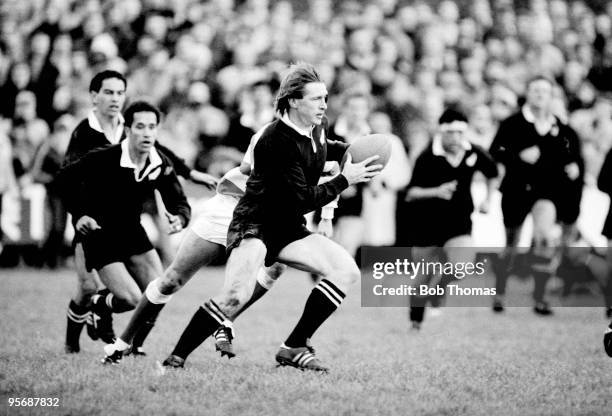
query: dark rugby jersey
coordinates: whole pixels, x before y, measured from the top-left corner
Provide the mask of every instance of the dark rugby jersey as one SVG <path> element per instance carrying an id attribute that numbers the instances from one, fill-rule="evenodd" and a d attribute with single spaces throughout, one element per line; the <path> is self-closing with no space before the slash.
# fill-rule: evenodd
<path id="1" fill-rule="evenodd" d="M 266 128 L 254 149 L 254 168 L 248 180 L 245 194 L 239 203 L 241 209 L 236 208 L 237 212 L 249 212 L 249 218 L 240 219 L 264 225 L 264 228 L 270 226 L 281 232 L 284 225 L 289 228 L 305 223 L 304 215 L 333 201 L 338 194 L 348 187 L 348 183 L 344 175 L 339 175 L 328 182 L 318 185 L 326 160 L 334 160 L 340 162 L 348 146 L 347 144 L 328 140 L 325 131 L 325 123 L 312 129 L 312 139 L 301 134 L 281 120 L 276 120 Z"/>
<path id="2" fill-rule="evenodd" d="M 564 193 L 569 191 L 568 186 L 574 191 L 581 188 L 583 181 L 584 164 L 580 150 L 580 143 L 575 131 L 555 117 L 555 123 L 547 134 L 542 136 L 538 134 L 533 123 L 526 119 L 523 111 L 519 111 L 502 122 L 490 148 L 490 152 L 494 159 L 504 165 L 506 172 L 500 188 L 502 192 L 510 192 L 530 190 L 546 195 L 553 193 Z M 533 165 L 522 160 L 519 154 L 524 150 L 536 145 L 540 151 L 540 157 Z M 573 162 L 579 166 L 580 174 L 578 179 L 574 181 L 569 180 L 565 171 L 565 166 Z"/>
<path id="3" fill-rule="evenodd" d="M 151 196 L 154 189 L 159 190 L 165 205 L 170 213 L 181 216 L 184 227 L 189 222 L 191 211 L 171 163 L 166 156 L 152 149 L 146 168 L 136 178 L 137 172 L 129 157 L 127 149 L 128 141 L 124 140 L 121 144 L 111 146 L 90 152 L 77 161 L 64 167 L 59 174 L 58 183 L 64 202 L 76 221 L 84 215 L 94 218 L 102 228 L 111 231 L 119 231 L 139 224 L 144 202 Z"/>
<path id="4" fill-rule="evenodd" d="M 110 142 L 102 131 L 91 126 L 99 123 L 91 117 L 95 117 L 92 112 L 89 116 L 81 121 L 77 126 L 73 132 L 64 159 L 64 166 L 74 162 L 93 150 L 109 146 L 114 144 Z M 156 142 L 154 146 L 169 159 L 173 165 L 177 175 L 181 176 L 188 179 L 191 170 L 186 164 L 184 160 L 179 157 L 166 147 Z M 118 137 L 116 142 L 122 141 L 126 138 L 124 128 L 120 127 L 121 131 L 117 133 Z"/>
<path id="5" fill-rule="evenodd" d="M 474 207 L 471 192 L 471 185 L 473 176 L 476 171 L 481 171 L 487 178 L 492 178 L 498 175 L 497 166 L 489 154 L 479 146 L 473 145 L 466 151 L 458 166 L 452 166 L 448 161 L 445 156 L 436 154 L 431 143 L 416 160 L 411 181 L 408 187 L 433 188 L 452 181 L 457 181 L 456 189 L 451 199 L 447 200 L 440 198 L 428 198 L 416 199 L 406 203 L 407 227 L 405 232 L 409 237 L 408 244 L 418 246 L 430 246 L 443 245 L 445 241 L 456 236 L 471 233 L 472 224 L 471 217 Z"/>

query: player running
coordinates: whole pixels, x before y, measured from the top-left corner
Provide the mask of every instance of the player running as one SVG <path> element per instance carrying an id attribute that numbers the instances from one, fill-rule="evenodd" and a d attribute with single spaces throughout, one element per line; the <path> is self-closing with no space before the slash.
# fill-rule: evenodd
<path id="1" fill-rule="evenodd" d="M 58 178 L 58 183 L 68 210 L 75 220 L 75 229 L 78 234 L 88 272 L 95 270 L 113 295 L 106 296 L 105 305 L 109 311 L 122 312 L 133 309 L 141 293 L 149 283 L 163 273 L 161 261 L 148 238 L 140 222 L 144 203 L 155 190 L 159 191 L 170 212 L 166 213 L 171 233 L 180 232 L 190 220 L 190 209 L 170 160 L 155 148 L 160 118 L 159 110 L 147 102 L 137 101 L 125 111 L 125 128 L 127 139 L 115 145 L 89 153 L 77 161 L 63 168 Z M 143 327 L 140 336 L 144 339 L 147 329 Z"/>
<path id="2" fill-rule="evenodd" d="M 125 139 L 124 120 L 121 113 L 126 97 L 127 81 L 121 73 L 109 69 L 98 73 L 92 78 L 89 88 L 93 107 L 88 116 L 78 124 L 72 134 L 63 165 L 75 162 L 93 150 L 116 144 Z M 80 351 L 79 340 L 83 325 L 88 324 L 88 334 L 94 339 L 100 339 L 107 343 L 113 342 L 115 337 L 112 327 L 112 311 L 109 306 L 114 296 L 128 298 L 127 288 L 114 293 L 102 288 L 102 284 L 96 270 L 87 271 L 81 241 L 81 235 L 76 232 L 73 243 L 75 250 L 75 266 L 78 278 L 77 292 L 68 305 L 65 350 L 69 353 L 75 353 Z M 171 161 L 178 176 L 209 186 L 214 186 L 215 180 L 209 175 L 191 169 L 171 151 L 156 141 L 154 146 Z M 73 226 L 76 225 L 77 218 L 73 218 Z"/>
<path id="3" fill-rule="evenodd" d="M 461 262 L 473 263 L 475 253 L 467 247 L 473 247 L 471 217 L 474 207 L 471 192 L 472 177 L 479 170 L 490 180 L 498 175 L 497 166 L 489 154 L 482 148 L 469 142 L 467 137 L 468 123 L 467 117 L 458 111 L 446 110 L 439 119 L 439 131 L 433 138 L 431 143 L 416 160 L 412 178 L 406 196 L 408 202 L 406 206 L 410 239 L 409 244 L 412 248 L 412 257 L 414 261 Z M 414 296 L 411 300 L 410 318 L 414 329 L 419 329 L 424 317 L 426 298 Z M 454 276 L 429 276 L 421 275 L 415 283 L 415 287 L 420 283 L 433 285 L 446 286 Z M 436 296 L 429 299 L 436 307 L 439 300 Z M 432 218 L 432 221 L 423 221 L 424 218 Z"/>
<path id="4" fill-rule="evenodd" d="M 368 181 L 380 172 L 381 165 L 366 166 L 378 157 L 371 157 L 360 163 L 352 164 L 349 157 L 340 175 L 324 184 L 317 185 L 326 160 L 341 161 L 348 145 L 328 141 L 322 123 L 327 105 L 327 89 L 314 68 L 306 63 L 292 66 L 281 83 L 275 107 L 281 116 L 266 129 L 254 149 L 254 169 L 247 183 L 246 192 L 235 209 L 228 235 L 228 250 L 230 254 L 226 268 L 226 279 L 222 292 L 199 308 L 183 333 L 171 355 L 163 364 L 175 367 L 181 366 L 185 358 L 219 327 L 244 306 L 252 295 L 255 276 L 262 264 L 270 265 L 277 261 L 305 271 L 317 273 L 323 277 L 310 294 L 300 320 L 277 354 L 276 359 L 280 364 L 318 371 L 328 370 L 317 360 L 308 341 L 317 329 L 339 306 L 349 286 L 359 278 L 359 270 L 353 259 L 341 246 L 325 237 L 311 233 L 306 229 L 304 215 L 334 200 L 336 196 L 350 185 Z"/>
<path id="5" fill-rule="evenodd" d="M 549 315 L 553 312 L 544 298 L 547 281 L 555 271 L 560 251 L 547 249 L 554 240 L 549 224 L 560 222 L 563 227 L 563 242 L 572 241 L 576 232 L 576 221 L 578 217 L 583 184 L 584 166 L 580 150 L 580 142 L 575 132 L 552 113 L 553 81 L 543 76 L 536 76 L 527 83 L 526 102 L 522 109 L 501 123 L 490 149 L 492 157 L 504 166 L 505 174 L 501 184 L 502 199 L 501 205 L 506 232 L 507 248 L 494 264 L 497 294 L 493 304 L 493 311 L 500 312 L 504 310 L 503 298 L 510 269 L 513 264 L 523 222 L 531 211 L 534 215 L 534 247 L 531 258 L 531 271 L 534 277 L 534 312 L 541 315 Z"/>

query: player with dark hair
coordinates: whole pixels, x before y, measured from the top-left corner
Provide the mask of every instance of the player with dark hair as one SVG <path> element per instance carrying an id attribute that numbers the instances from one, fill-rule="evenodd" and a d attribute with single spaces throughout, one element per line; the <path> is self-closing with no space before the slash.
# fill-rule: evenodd
<path id="1" fill-rule="evenodd" d="M 89 90 L 94 107 L 87 117 L 78 124 L 72 134 L 63 165 L 71 164 L 84 156 L 92 150 L 116 144 L 125 139 L 124 120 L 121 111 L 125 102 L 127 83 L 125 78 L 121 73 L 110 70 L 98 72 L 91 80 Z M 115 336 L 112 327 L 112 320 L 108 305 L 112 303 L 113 294 L 107 289 L 98 290 L 103 286 L 96 271 L 87 272 L 82 247 L 80 240 L 81 236 L 77 233 L 74 238 L 75 256 L 75 266 L 78 278 L 76 295 L 70 301 L 67 313 L 67 327 L 65 347 L 66 352 L 73 353 L 80 351 L 79 340 L 81 331 L 84 325 L 88 322 L 88 333 L 94 339 L 98 338 L 107 343 L 113 342 Z M 171 161 L 176 172 L 180 176 L 211 187 L 216 183 L 211 176 L 191 169 L 169 149 L 156 142 L 155 147 Z M 73 217 L 73 226 L 77 219 Z M 124 293 L 116 293 L 125 297 Z"/>
<path id="2" fill-rule="evenodd" d="M 171 355 L 164 361 L 164 365 L 180 367 L 188 355 L 219 327 L 244 306 L 253 293 L 254 275 L 262 264 L 270 265 L 277 261 L 310 272 L 318 273 L 324 278 L 312 291 L 299 322 L 276 356 L 279 364 L 320 371 L 327 370 L 316 358 L 308 340 L 340 304 L 348 287 L 359 278 L 359 269 L 349 254 L 339 245 L 320 235 L 312 234 L 306 229 L 304 215 L 330 202 L 343 190 L 351 184 L 368 181 L 380 171 L 381 165 L 367 166 L 376 156 L 355 164 L 348 158 L 340 175 L 322 185 L 317 185 L 327 159 L 339 161 L 344 155 L 347 145 L 328 141 L 322 125 L 327 104 L 327 89 L 314 68 L 306 63 L 292 66 L 282 81 L 277 97 L 276 108 L 281 117 L 266 128 L 254 149 L 254 169 L 247 183 L 246 192 L 236 207 L 228 235 L 228 260 L 225 283 L 221 293 L 200 307 L 183 333 Z"/>
<path id="3" fill-rule="evenodd" d="M 474 207 L 471 192 L 472 179 L 475 172 L 480 171 L 490 180 L 498 175 L 497 166 L 489 154 L 479 146 L 468 142 L 468 118 L 462 113 L 448 108 L 440 117 L 438 131 L 429 145 L 416 160 L 411 181 L 408 187 L 406 197 L 406 206 L 410 239 L 409 244 L 412 248 L 412 257 L 415 262 L 420 260 L 446 262 L 474 262 L 473 252 L 466 249 L 473 246 L 471 235 L 472 229 L 471 217 Z M 415 296 L 411 298 L 410 316 L 413 328 L 418 329 L 422 323 L 427 299 Z M 417 278 L 424 284 L 437 284 L 444 287 L 454 276 L 423 276 Z M 423 221 L 423 218 L 432 218 L 434 221 Z M 437 302 L 438 298 L 431 298 L 432 303 Z"/>
<path id="4" fill-rule="evenodd" d="M 496 295 L 493 306 L 494 311 L 500 312 L 504 310 L 503 300 L 508 274 L 513 264 L 523 222 L 528 214 L 534 210 L 534 227 L 533 250 L 530 257 L 531 269 L 534 279 L 534 312 L 541 315 L 550 315 L 552 311 L 544 299 L 546 284 L 558 263 L 559 250 L 550 250 L 544 246 L 555 245 L 549 224 L 560 222 L 563 226 L 563 242 L 569 241 L 575 233 L 575 223 L 578 217 L 583 183 L 584 166 L 580 150 L 580 142 L 575 132 L 552 113 L 553 81 L 543 76 L 536 76 L 528 82 L 525 105 L 519 111 L 502 122 L 491 146 L 490 153 L 504 167 L 505 173 L 500 189 L 502 193 L 502 210 L 506 232 L 507 248 L 494 265 L 496 277 Z"/>
<path id="5" fill-rule="evenodd" d="M 77 161 L 64 167 L 60 173 L 58 183 L 67 207 L 75 219 L 75 230 L 79 234 L 87 271 L 96 270 L 104 283 L 114 296 L 107 296 L 104 305 L 109 312 L 124 312 L 135 308 L 141 292 L 151 281 L 163 274 L 161 262 L 140 222 L 144 202 L 155 190 L 159 191 L 169 212 L 165 213 L 170 225 L 170 233 L 180 232 L 190 219 L 190 209 L 174 170 L 172 162 L 153 147 L 157 139 L 160 114 L 156 107 L 144 101 L 138 101 L 129 106 L 125 113 L 125 128 L 127 139 L 118 144 L 89 153 Z M 138 338 L 143 342 L 150 328 L 144 326 Z"/>

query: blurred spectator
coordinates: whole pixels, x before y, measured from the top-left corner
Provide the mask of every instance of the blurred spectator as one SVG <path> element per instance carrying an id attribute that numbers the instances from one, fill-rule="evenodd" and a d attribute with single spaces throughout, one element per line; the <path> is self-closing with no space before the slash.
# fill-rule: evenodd
<path id="1" fill-rule="evenodd" d="M 241 152 L 245 153 L 252 137 L 260 128 L 274 119 L 274 97 L 272 87 L 269 82 L 261 80 L 249 86 L 240 94 L 239 107 L 239 112 L 230 122 L 228 133 L 222 143 L 223 145 L 235 148 Z"/>
<path id="2" fill-rule="evenodd" d="M 32 168 L 30 172 L 33 182 L 44 184 L 47 192 L 47 205 L 50 215 L 49 229 L 42 247 L 43 264 L 55 269 L 61 263 L 61 258 L 65 248 L 64 238 L 67 222 L 67 213 L 55 184 L 54 179 L 61 167 L 70 139 L 71 133 L 75 126 L 75 120 L 71 115 L 65 114 L 57 119 L 53 127 L 53 131 L 49 138 L 40 144 L 35 155 Z"/>
<path id="3" fill-rule="evenodd" d="M 31 177 L 29 173 L 33 165 L 33 161 L 36 150 L 40 145 L 49 135 L 49 129 L 47 123 L 38 117 L 36 111 L 36 97 L 32 91 L 21 91 L 16 98 L 15 110 L 13 118 L 13 125 L 12 134 L 14 145 L 14 159 L 15 173 L 23 183 L 27 183 L 31 182 Z"/>
<path id="4" fill-rule="evenodd" d="M 51 125 L 66 113 L 81 119 L 89 105 L 88 84 L 94 72 L 111 67 L 127 74 L 133 97 L 146 96 L 160 104 L 167 116 L 162 139 L 169 141 L 181 156 L 219 175 L 239 161 L 250 131 L 269 120 L 269 93 L 261 83 L 277 77 L 290 61 L 307 60 L 315 65 L 331 91 L 328 116 L 335 127 L 343 112 L 341 98 L 349 90 L 357 89 L 371 94 L 370 111 L 385 112 L 412 161 L 420 154 L 444 106 L 457 102 L 473 121 L 476 139 L 484 145 L 489 141 L 491 128 L 517 110 L 527 80 L 538 72 L 554 77 L 562 86 L 555 93 L 556 114 L 563 115 L 576 127 L 584 143 L 587 182 L 596 176 L 604 153 L 610 146 L 610 111 L 601 94 L 612 91 L 612 8 L 604 2 L 528 1 L 449 0 L 400 2 L 396 0 L 311 0 L 181 1 L 139 0 L 106 1 L 102 0 L 0 1 L 0 117 L 14 119 L 18 94 L 27 90 L 36 94 L 36 117 Z M 47 139 L 46 126 L 16 118 L 10 134 L 14 142 L 14 158 L 30 164 L 37 141 Z"/>
<path id="5" fill-rule="evenodd" d="M 3 195 L 8 193 L 17 191 L 17 186 L 14 173 L 12 160 L 13 158 L 11 142 L 8 135 L 9 121 L 0 117 L 0 218 L 2 214 L 2 205 Z M 2 228 L 0 225 L 0 253 L 2 252 L 3 246 L 2 247 L 3 237 Z"/>
<path id="6" fill-rule="evenodd" d="M 48 34 L 41 32 L 37 32 L 32 35 L 30 39 L 30 52 L 28 58 L 28 62 L 30 69 L 30 89 L 35 93 L 37 106 L 36 108 L 38 116 L 48 123 L 53 122 L 52 102 L 59 75 L 59 71 L 50 59 L 51 40 Z"/>

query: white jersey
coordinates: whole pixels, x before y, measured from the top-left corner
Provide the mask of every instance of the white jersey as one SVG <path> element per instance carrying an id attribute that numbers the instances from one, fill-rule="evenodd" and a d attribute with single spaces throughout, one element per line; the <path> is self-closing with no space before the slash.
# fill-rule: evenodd
<path id="1" fill-rule="evenodd" d="M 248 175 L 246 175 L 241 172 L 239 167 L 236 167 L 227 172 L 220 180 L 217 186 L 216 192 L 222 195 L 233 196 L 239 198 L 243 196 L 246 190 L 246 183 L 248 179 Z M 252 136 L 250 143 L 243 158 L 243 162 L 249 165 L 253 170 L 254 163 L 253 154 L 253 150 L 256 144 L 263 132 L 271 123 L 268 123 Z"/>

